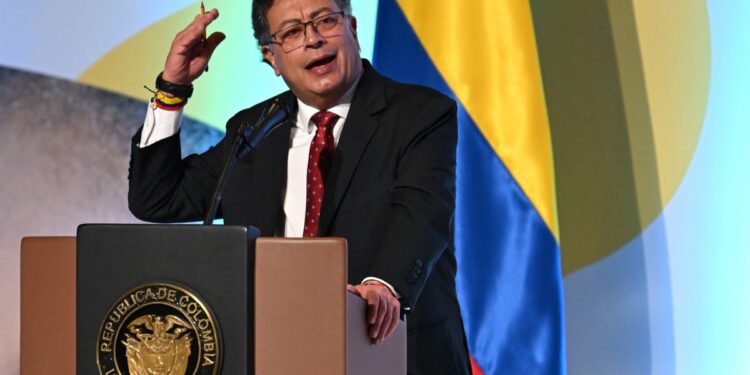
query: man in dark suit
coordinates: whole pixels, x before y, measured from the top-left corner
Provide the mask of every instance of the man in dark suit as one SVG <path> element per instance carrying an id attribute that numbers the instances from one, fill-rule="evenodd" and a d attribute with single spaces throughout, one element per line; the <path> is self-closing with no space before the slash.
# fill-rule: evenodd
<path id="1" fill-rule="evenodd" d="M 225 223 L 256 226 L 265 235 L 346 237 L 349 247 L 349 290 L 367 300 L 370 335 L 376 344 L 391 335 L 400 311 L 408 314 L 408 370 L 410 374 L 470 374 L 467 348 L 455 288 L 456 263 L 453 251 L 453 221 L 455 189 L 456 107 L 454 101 L 426 87 L 399 84 L 382 76 L 360 57 L 355 22 L 348 0 L 257 0 L 253 2 L 253 26 L 264 57 L 277 75 L 281 75 L 291 90 L 278 96 L 293 107 L 292 116 L 249 156 L 239 161 L 223 195 L 220 211 Z M 231 145 L 232 136 L 242 121 L 256 122 L 268 101 L 237 113 L 226 125 L 229 137 L 203 154 L 180 159 L 179 114 L 192 89 L 191 83 L 202 73 L 214 49 L 224 38 L 220 32 L 205 38 L 205 29 L 219 14 L 214 10 L 197 18 L 174 39 L 158 89 L 143 128 L 133 138 L 129 199 L 130 209 L 139 219 L 162 222 L 201 220 L 207 211 L 212 192 Z"/>

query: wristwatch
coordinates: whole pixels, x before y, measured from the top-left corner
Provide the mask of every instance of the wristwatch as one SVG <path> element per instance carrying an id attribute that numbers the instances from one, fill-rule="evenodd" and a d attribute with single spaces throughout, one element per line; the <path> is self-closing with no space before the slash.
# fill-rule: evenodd
<path id="1" fill-rule="evenodd" d="M 156 79 L 155 85 L 158 90 L 171 94 L 177 97 L 184 98 L 188 98 L 192 96 L 193 90 L 193 84 L 178 84 L 174 83 L 164 80 L 162 76 L 164 72 L 160 72 Z"/>

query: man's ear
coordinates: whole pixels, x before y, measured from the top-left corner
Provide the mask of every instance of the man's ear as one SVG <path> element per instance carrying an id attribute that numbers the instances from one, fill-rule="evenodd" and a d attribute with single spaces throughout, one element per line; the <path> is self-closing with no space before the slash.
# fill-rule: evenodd
<path id="1" fill-rule="evenodd" d="M 274 70 L 276 76 L 280 76 L 280 71 L 277 66 L 273 52 L 270 46 L 266 45 L 265 45 L 261 47 L 261 52 L 263 56 L 263 61 L 270 65 Z"/>
<path id="2" fill-rule="evenodd" d="M 352 16 L 350 18 L 350 24 L 351 30 L 356 40 L 357 38 L 357 30 L 356 32 L 357 26 L 357 22 L 356 17 Z"/>
<path id="3" fill-rule="evenodd" d="M 357 28 L 357 22 L 356 17 L 352 16 L 351 16 L 349 21 L 350 27 L 350 29 L 353 35 L 357 45 L 358 51 L 361 52 L 361 46 L 359 41 L 358 38 L 356 30 Z"/>

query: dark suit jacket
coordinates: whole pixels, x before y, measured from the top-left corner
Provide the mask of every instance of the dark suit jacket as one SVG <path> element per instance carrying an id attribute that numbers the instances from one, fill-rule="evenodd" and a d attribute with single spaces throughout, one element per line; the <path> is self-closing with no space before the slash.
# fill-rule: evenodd
<path id="1" fill-rule="evenodd" d="M 469 361 L 455 289 L 456 263 L 453 248 L 453 218 L 455 202 L 455 161 L 457 137 L 456 105 L 454 101 L 428 88 L 397 83 L 380 75 L 364 60 L 365 71 L 357 89 L 336 150 L 333 163 L 327 179 L 318 235 L 345 237 L 349 243 L 349 282 L 356 285 L 366 276 L 378 277 L 392 284 L 402 297 L 402 304 L 413 308 L 407 319 L 409 374 L 469 374 Z M 145 148 L 135 147 L 141 135 L 136 133 L 132 150 L 129 201 L 130 209 L 136 217 L 146 221 L 165 222 L 202 220 L 236 129 L 243 120 L 254 123 L 265 106 L 264 102 L 236 114 L 227 124 L 227 138 L 201 155 L 192 155 L 181 161 L 178 134 Z M 296 117 L 292 116 L 248 157 L 239 161 L 224 193 L 220 211 L 226 224 L 258 226 L 264 236 L 272 236 L 284 227 L 283 200 L 291 129 Z M 297 103 L 290 91 L 279 95 L 288 103 Z"/>

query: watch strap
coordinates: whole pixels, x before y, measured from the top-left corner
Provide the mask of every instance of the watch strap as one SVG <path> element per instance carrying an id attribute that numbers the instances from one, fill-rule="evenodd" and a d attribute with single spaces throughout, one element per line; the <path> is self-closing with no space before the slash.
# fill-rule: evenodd
<path id="1" fill-rule="evenodd" d="M 178 84 L 174 83 L 164 80 L 162 76 L 164 72 L 160 72 L 156 79 L 155 85 L 158 90 L 171 94 L 177 97 L 184 98 L 188 98 L 192 96 L 193 90 L 193 84 Z"/>

